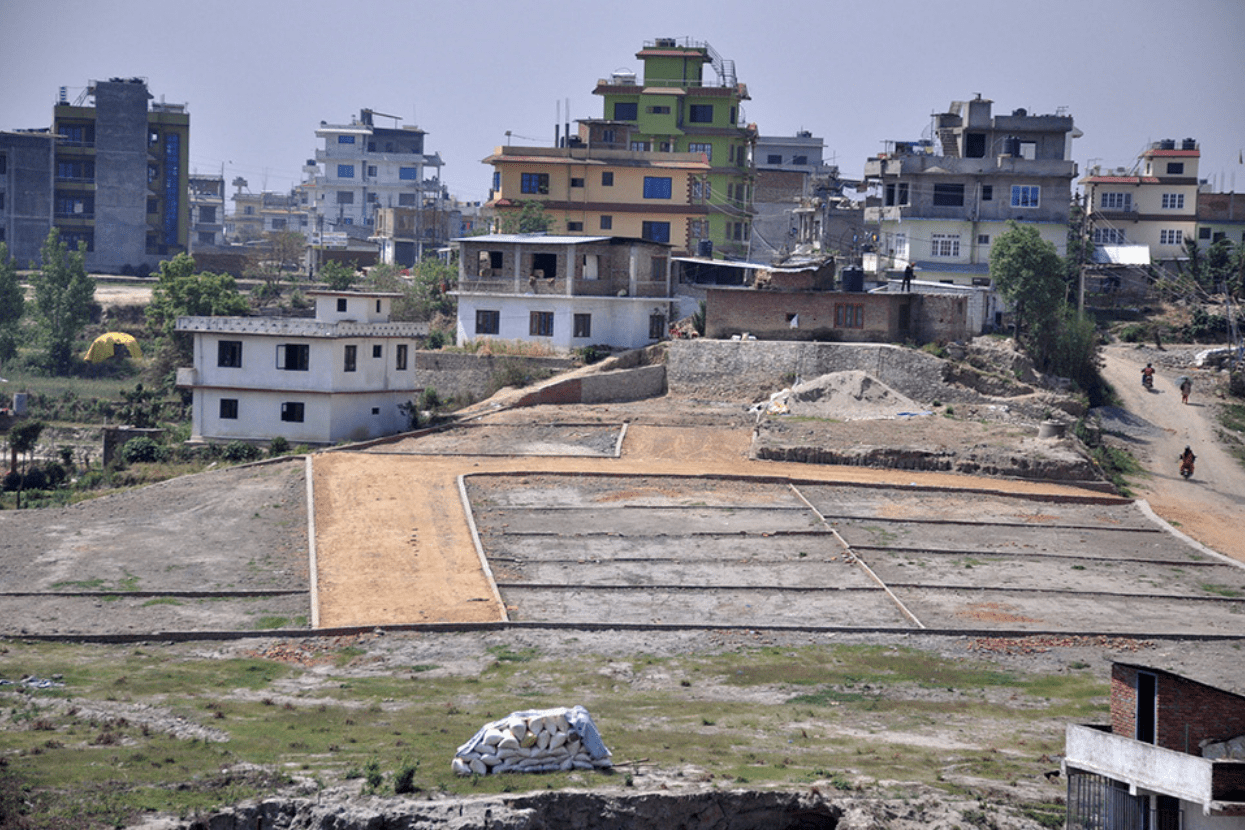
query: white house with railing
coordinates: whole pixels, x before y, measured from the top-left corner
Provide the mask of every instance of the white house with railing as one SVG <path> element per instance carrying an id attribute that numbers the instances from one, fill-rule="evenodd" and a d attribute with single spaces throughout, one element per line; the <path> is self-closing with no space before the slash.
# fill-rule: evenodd
<path id="1" fill-rule="evenodd" d="M 177 386 L 193 390 L 192 440 L 215 442 L 236 440 L 265 441 L 280 436 L 295 444 L 328 444 L 369 439 L 403 431 L 409 423 L 400 406 L 420 394 L 415 384 L 415 350 L 427 324 L 389 321 L 394 293 L 310 290 L 315 303 L 315 319 L 260 317 L 180 317 L 176 329 L 194 335 L 194 367 L 178 369 Z"/>

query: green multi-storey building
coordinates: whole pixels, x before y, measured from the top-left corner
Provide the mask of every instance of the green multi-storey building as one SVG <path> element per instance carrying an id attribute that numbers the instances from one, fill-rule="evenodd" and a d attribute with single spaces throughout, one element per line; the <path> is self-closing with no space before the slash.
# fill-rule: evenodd
<path id="1" fill-rule="evenodd" d="M 709 159 L 710 171 L 690 181 L 689 201 L 707 208 L 702 218 L 687 221 L 683 240 L 672 228 L 671 244 L 704 254 L 711 251 L 734 257 L 746 257 L 749 248 L 754 180 L 753 150 L 757 135 L 756 125 L 746 124 L 741 103 L 749 99 L 746 86 L 736 80 L 734 62 L 722 59 L 709 44 L 660 37 L 648 43 L 635 56 L 644 63 L 642 83 L 630 72 L 615 72 L 609 80 L 599 80 L 594 93 L 604 98 L 604 119 L 585 123 L 593 141 L 634 151 L 703 153 Z M 712 82 L 705 79 L 706 64 L 716 76 Z"/>

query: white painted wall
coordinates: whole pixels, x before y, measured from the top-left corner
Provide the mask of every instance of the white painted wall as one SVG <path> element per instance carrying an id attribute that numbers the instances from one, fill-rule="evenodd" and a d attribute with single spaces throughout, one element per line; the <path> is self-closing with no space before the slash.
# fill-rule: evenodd
<path id="1" fill-rule="evenodd" d="M 670 300 L 660 298 L 563 296 L 559 295 L 541 295 L 463 294 L 458 294 L 457 342 L 463 343 L 482 338 L 546 343 L 552 348 L 564 350 L 591 345 L 608 345 L 620 348 L 641 348 L 657 341 L 648 337 L 650 315 L 657 313 L 664 316 L 663 339 L 670 320 Z M 538 337 L 530 334 L 530 315 L 531 311 L 549 311 L 554 313 L 553 337 Z M 500 310 L 500 330 L 495 334 L 477 335 L 475 330 L 476 310 Z M 591 335 L 586 338 L 573 338 L 574 314 L 591 314 Z"/>

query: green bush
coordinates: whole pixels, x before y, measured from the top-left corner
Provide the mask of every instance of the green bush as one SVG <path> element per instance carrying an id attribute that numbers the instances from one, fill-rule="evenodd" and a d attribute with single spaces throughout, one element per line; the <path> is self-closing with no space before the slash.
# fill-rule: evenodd
<path id="1" fill-rule="evenodd" d="M 268 449 L 270 457 L 277 457 L 288 453 L 290 449 L 289 441 L 282 436 L 277 436 L 270 440 Z"/>
<path id="2" fill-rule="evenodd" d="M 170 455 L 168 448 L 147 437 L 138 437 L 130 440 L 123 445 L 120 451 L 121 458 L 128 463 L 142 463 L 163 462 L 168 460 Z"/>
<path id="3" fill-rule="evenodd" d="M 424 347 L 428 350 L 438 350 L 447 345 L 452 344 L 453 340 L 452 336 L 447 335 L 447 333 L 439 329 L 431 329 L 425 341 Z"/>
<path id="4" fill-rule="evenodd" d="M 221 455 L 225 460 L 233 462 L 241 462 L 257 460 L 262 456 L 262 451 L 258 446 L 239 440 L 228 442 L 221 450 Z"/>

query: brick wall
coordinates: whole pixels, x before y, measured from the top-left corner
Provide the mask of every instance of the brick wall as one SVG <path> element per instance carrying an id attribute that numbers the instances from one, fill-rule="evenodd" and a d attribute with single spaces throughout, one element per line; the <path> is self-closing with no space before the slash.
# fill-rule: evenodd
<path id="1" fill-rule="evenodd" d="M 1114 664 L 1112 670 L 1111 697 L 1112 732 L 1129 737 L 1135 735 L 1137 673 L 1145 670 L 1156 676 L 1156 744 L 1165 748 L 1200 755 L 1199 743 L 1203 740 L 1221 740 L 1245 734 L 1245 697 L 1221 690 L 1178 675 L 1158 670 L 1143 669 L 1125 664 Z"/>
<path id="2" fill-rule="evenodd" d="M 727 340 L 733 335 L 749 332 L 761 340 L 816 340 L 826 342 L 888 342 L 902 339 L 897 325 L 896 296 L 848 292 L 809 292 L 711 288 L 706 291 L 706 337 Z M 836 306 L 858 306 L 863 306 L 863 327 L 836 326 Z M 790 315 L 799 315 L 799 327 L 791 328 Z"/>

